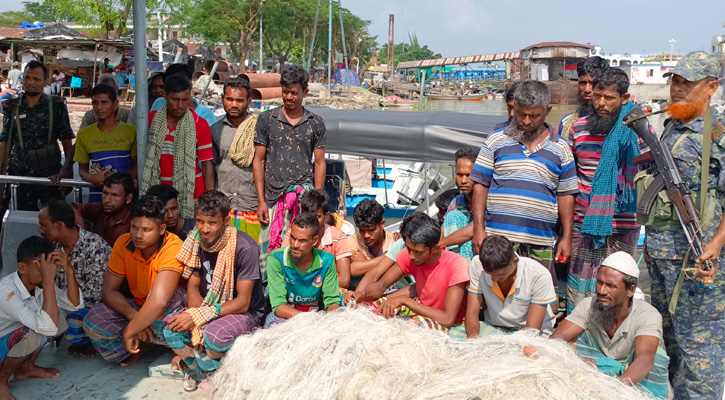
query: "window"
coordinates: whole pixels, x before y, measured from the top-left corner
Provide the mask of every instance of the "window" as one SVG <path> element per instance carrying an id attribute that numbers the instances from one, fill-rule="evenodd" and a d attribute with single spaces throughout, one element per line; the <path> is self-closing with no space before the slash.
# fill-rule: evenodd
<path id="1" fill-rule="evenodd" d="M 177 38 L 178 36 L 178 31 L 174 30 L 173 32 L 172 30 L 172 36 L 173 38 Z"/>

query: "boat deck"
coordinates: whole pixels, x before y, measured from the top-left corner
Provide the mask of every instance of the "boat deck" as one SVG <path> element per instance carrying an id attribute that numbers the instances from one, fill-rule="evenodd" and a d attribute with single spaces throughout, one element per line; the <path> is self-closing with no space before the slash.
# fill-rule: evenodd
<path id="1" fill-rule="evenodd" d="M 137 364 L 125 368 L 107 363 L 99 356 L 88 358 L 78 358 L 67 355 L 68 342 L 64 341 L 57 350 L 49 343 L 42 351 L 37 361 L 38 366 L 58 368 L 61 372 L 60 379 L 30 379 L 19 381 L 10 380 L 10 390 L 17 399 L 55 399 L 94 400 L 103 399 L 107 400 L 118 399 L 155 399 L 168 398 L 198 400 L 211 398 L 211 391 L 200 388 L 189 394 L 182 389 L 182 380 L 160 377 L 150 377 L 150 370 L 170 370 L 171 350 L 158 345 L 142 357 Z"/>

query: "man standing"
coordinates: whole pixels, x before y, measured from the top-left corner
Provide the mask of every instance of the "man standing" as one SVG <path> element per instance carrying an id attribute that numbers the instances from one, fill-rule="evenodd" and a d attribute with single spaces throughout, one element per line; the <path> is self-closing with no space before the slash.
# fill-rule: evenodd
<path id="1" fill-rule="evenodd" d="M 188 104 L 189 110 L 193 111 L 200 117 L 205 120 L 210 127 L 214 125 L 217 121 L 216 117 L 211 109 L 203 105 L 199 104 L 197 100 L 191 97 L 191 100 Z M 192 76 L 192 72 L 189 66 L 185 64 L 178 63 L 169 65 L 163 75 L 164 83 L 170 76 L 178 75 L 186 78 L 191 84 Z M 167 102 L 167 98 L 164 96 L 155 100 L 151 106 L 151 111 L 159 111 Z M 150 78 L 148 82 L 152 82 Z"/>
<path id="2" fill-rule="evenodd" d="M 0 302 L 0 341 L 3 345 L 0 351 L 0 397 L 7 399 L 14 399 L 7 384 L 12 376 L 17 380 L 28 378 L 58 378 L 61 372 L 54 368 L 38 367 L 35 363 L 48 338 L 62 334 L 66 330 L 65 321 L 58 310 L 75 311 L 83 308 L 84 304 L 73 270 L 66 257 L 53 247 L 51 242 L 39 236 L 31 236 L 20 243 L 17 250 L 17 271 L 0 280 L 0 295 L 4 301 Z M 68 275 L 68 290 L 57 288 L 54 283 L 59 267 Z"/>
<path id="3" fill-rule="evenodd" d="M 250 101 L 251 87 L 247 79 L 231 78 L 224 84 L 222 100 L 226 113 L 226 117 L 212 127 L 212 138 L 214 146 L 216 171 L 218 180 L 216 188 L 230 198 L 232 210 L 230 216 L 233 226 L 239 230 L 246 233 L 258 242 L 261 226 L 258 221 L 257 214 L 258 199 L 254 183 L 253 169 L 252 165 L 255 150 L 254 139 L 257 116 L 248 112 Z"/>
<path id="4" fill-rule="evenodd" d="M 231 347 L 237 336 L 251 332 L 258 327 L 267 312 L 264 291 L 261 281 L 258 257 L 259 251 L 258 246 L 250 236 L 234 228 L 229 222 L 230 200 L 220 192 L 214 190 L 203 193 L 195 204 L 196 228 L 189 236 L 176 258 L 184 265 L 183 278 L 188 279 L 188 307 L 166 317 L 164 335 L 171 348 L 188 366 L 197 371 L 210 372 L 217 369 L 221 358 Z M 196 350 L 201 345 L 203 350 Z"/>
<path id="5" fill-rule="evenodd" d="M 725 356 L 725 318 L 722 311 L 725 306 L 725 287 L 722 283 L 722 274 L 716 281 L 716 287 L 710 290 L 702 288 L 697 279 L 684 279 L 678 288 L 678 278 L 683 279 L 683 257 L 690 248 L 690 244 L 676 217 L 671 203 L 666 203 L 652 211 L 650 220 L 642 223 L 646 227 L 645 258 L 652 281 L 652 303 L 662 315 L 666 348 L 671 360 L 670 376 L 677 399 L 719 399 L 723 397 L 723 360 Z M 704 254 L 695 260 L 691 253 L 686 265 L 700 267 L 705 260 L 711 260 L 715 263 L 725 258 L 722 248 L 725 241 L 725 223 L 723 219 L 723 198 L 725 194 L 725 138 L 723 124 L 724 116 L 714 109 L 712 123 L 706 114 L 712 97 L 718 89 L 719 63 L 715 57 L 702 52 L 692 52 L 680 59 L 672 73 L 670 86 L 671 104 L 668 110 L 672 117 L 661 136 L 661 141 L 668 146 L 685 184 L 695 199 L 696 206 L 705 196 L 705 215 L 699 216 L 703 225 L 701 232 L 704 238 Z M 703 143 L 706 137 L 711 143 L 708 182 L 701 182 Z M 669 313 L 668 304 L 679 293 L 675 313 Z M 712 127 L 711 131 L 704 131 L 707 124 Z M 709 272 L 700 271 L 703 277 Z"/>
<path id="6" fill-rule="evenodd" d="M 324 149 L 327 143 L 325 126 L 322 118 L 301 106 L 308 91 L 308 73 L 298 66 L 292 66 L 284 69 L 280 82 L 283 92 L 284 106 L 261 113 L 256 126 L 255 143 L 255 155 L 253 163 L 254 180 L 258 199 L 257 211 L 259 222 L 263 225 L 260 236 L 262 277 L 266 280 L 265 260 L 268 253 L 280 247 L 291 220 L 299 210 L 298 197 L 306 190 L 323 188 L 326 170 Z"/>
<path id="7" fill-rule="evenodd" d="M 116 173 L 111 175 L 104 180 L 100 203 L 84 204 L 70 203 L 80 217 L 79 225 L 85 220 L 92 222 L 93 226 L 93 232 L 103 238 L 112 247 L 120 236 L 130 231 L 130 212 L 135 190 L 133 178 L 129 174 Z"/>
<path id="8" fill-rule="evenodd" d="M 576 348 L 577 353 L 596 366 L 604 373 L 615 376 L 623 383 L 630 386 L 638 385 L 649 392 L 656 398 L 665 398 L 668 390 L 667 367 L 669 360 L 662 346 L 662 318 L 652 306 L 643 300 L 633 299 L 639 274 L 639 268 L 632 256 L 624 252 L 616 252 L 605 259 L 597 272 L 596 296 L 579 303 L 574 310 L 556 329 L 551 337 L 569 342 L 577 341 Z M 676 399 L 684 398 L 675 395 Z"/>
<path id="9" fill-rule="evenodd" d="M 159 71 L 154 71 L 149 75 L 148 82 L 148 95 L 149 111 L 151 111 L 151 107 L 157 99 L 164 98 L 165 94 L 164 87 L 164 73 Z M 130 125 L 136 125 L 136 105 L 134 105 L 128 112 L 124 122 Z M 133 77 L 131 86 L 135 88 L 135 74 Z"/>
<path id="10" fill-rule="evenodd" d="M 112 88 L 116 94 L 117 99 L 120 92 L 117 80 L 111 75 L 107 74 L 104 74 L 99 77 L 96 86 L 104 85 Z M 91 109 L 84 114 L 80 125 L 79 130 L 97 123 L 98 119 L 95 110 Z M 128 119 L 129 110 L 116 104 L 114 107 L 113 112 L 117 121 L 125 122 Z M 133 125 L 135 126 L 135 121 Z"/>
<path id="11" fill-rule="evenodd" d="M 475 256 L 472 246 L 471 238 L 473 234 L 473 217 L 471 213 L 473 191 L 474 183 L 470 178 L 471 173 L 475 164 L 477 156 L 477 151 L 470 149 L 460 149 L 455 154 L 455 180 L 459 193 L 457 197 L 452 200 L 448 207 L 444 218 L 443 229 L 443 234 L 444 238 L 441 244 L 447 246 L 447 249 L 460 255 L 470 262 Z"/>
<path id="12" fill-rule="evenodd" d="M 183 243 L 177 236 L 166 232 L 164 222 L 164 207 L 159 199 L 146 195 L 135 203 L 132 210 L 131 232 L 120 237 L 113 247 L 103 282 L 102 294 L 103 302 L 92 306 L 84 321 L 84 329 L 97 351 L 106 361 L 126 366 L 134 364 L 150 347 L 148 342 L 164 344 L 162 317 L 177 310 L 186 303 L 186 291 L 178 286 L 183 267 L 176 257 Z M 120 289 L 126 278 L 134 299 L 126 299 Z"/>
<path id="13" fill-rule="evenodd" d="M 269 298 L 272 310 L 264 324 L 268 326 L 283 322 L 303 312 L 312 312 L 320 310 L 333 311 L 340 307 L 340 295 L 334 258 L 331 254 L 317 249 L 315 245 L 319 240 L 319 223 L 316 217 L 307 213 L 301 213 L 293 221 L 290 231 L 290 246 L 281 248 L 271 252 L 268 257 L 269 277 Z"/>
<path id="14" fill-rule="evenodd" d="M 115 110 L 118 108 L 117 92 L 111 87 L 106 85 L 97 85 L 91 92 L 93 110 L 98 122 L 80 130 L 76 139 L 74 159 L 79 165 L 79 174 L 82 179 L 97 186 L 90 189 L 89 202 L 100 202 L 103 183 L 112 173 L 126 173 L 132 176 L 136 175 L 137 164 L 136 155 L 137 148 L 136 139 L 136 127 L 117 121 Z"/>
<path id="15" fill-rule="evenodd" d="M 513 83 L 511 87 L 506 91 L 505 98 L 506 105 L 507 107 L 508 119 L 499 123 L 494 126 L 494 132 L 504 128 L 507 126 L 513 121 L 514 115 L 513 108 L 514 110 L 514 94 L 518 87 L 522 82 L 518 81 Z"/>
<path id="16" fill-rule="evenodd" d="M 640 228 L 636 220 L 636 193 L 634 189 L 634 176 L 640 169 L 633 164 L 633 159 L 648 148 L 631 129 L 623 125 L 622 119 L 634 106 L 629 100 L 629 78 L 623 71 L 616 68 L 608 68 L 597 73 L 594 78 L 591 104 L 595 112 L 575 122 L 569 140 L 575 158 L 579 187 L 579 193 L 575 201 L 574 228 L 572 235 L 572 256 L 569 270 L 567 296 L 567 311 L 572 312 L 581 299 L 594 295 L 596 287 L 596 269 L 607 256 L 617 251 L 624 251 L 634 256 L 639 238 Z"/>
<path id="17" fill-rule="evenodd" d="M 578 86 L 577 88 L 578 106 L 577 110 L 572 113 L 565 115 L 562 119 L 559 126 L 559 134 L 563 137 L 568 140 L 575 122 L 580 118 L 587 117 L 593 113 L 592 99 L 593 83 L 595 76 L 609 67 L 608 61 L 598 56 L 594 56 L 584 60 L 577 62 Z"/>
<path id="18" fill-rule="evenodd" d="M 52 241 L 56 249 L 62 252 L 73 271 L 84 298 L 85 308 L 67 314 L 66 318 L 68 325 L 67 339 L 72 343 L 68 350 L 69 354 L 84 356 L 92 355 L 96 353 L 88 338 L 83 331 L 82 322 L 90 307 L 101 302 L 101 294 L 104 274 L 111 252 L 111 246 L 99 236 L 83 229 L 76 225 L 74 212 L 71 206 L 62 199 L 53 199 L 42 208 L 38 215 L 39 227 L 38 231 L 44 237 Z M 68 277 L 64 270 L 59 270 L 56 277 L 56 285 L 63 290 L 68 287 Z"/>
<path id="19" fill-rule="evenodd" d="M 165 218 L 164 222 L 166 226 L 166 230 L 178 236 L 182 241 L 186 240 L 187 236 L 196 226 L 196 222 L 194 218 L 180 218 L 179 215 L 178 191 L 169 185 L 159 184 L 151 187 L 147 192 L 147 196 L 154 196 L 160 199 L 165 206 Z"/>
<path id="20" fill-rule="evenodd" d="M 16 61 L 13 62 L 13 67 L 8 74 L 8 80 L 10 84 L 10 88 L 19 92 L 22 88 L 22 82 L 21 78 L 22 72 L 20 69 L 19 63 Z"/>
<path id="21" fill-rule="evenodd" d="M 159 110 L 149 113 L 149 135 L 143 180 L 141 184 L 141 193 L 145 193 L 152 186 L 160 183 L 173 186 L 180 194 L 179 201 L 180 217 L 192 219 L 194 200 L 208 189 L 213 189 L 215 185 L 212 142 L 209 127 L 205 120 L 189 109 L 191 98 L 191 84 L 184 76 L 174 75 L 165 79 L 164 83 L 167 103 Z"/>
<path id="22" fill-rule="evenodd" d="M 67 108 L 59 98 L 43 94 L 43 90 L 49 78 L 47 66 L 35 60 L 28 63 L 25 69 L 23 83 L 25 91 L 23 95 L 10 101 L 4 113 L 2 134 L 0 134 L 0 166 L 7 166 L 7 171 L 12 175 L 36 177 L 49 177 L 51 182 L 56 183 L 62 178 L 72 178 L 72 157 L 66 157 L 65 163 L 61 165 L 61 152 L 58 146 L 59 140 L 66 155 L 72 154 L 72 142 L 74 135 L 71 129 Z M 60 187 L 35 185 L 21 185 L 18 189 L 18 210 L 38 211 L 38 201 L 43 204 L 53 198 L 61 198 Z"/>
<path id="23" fill-rule="evenodd" d="M 385 231 L 384 208 L 375 199 L 364 199 L 354 209 L 353 218 L 359 232 L 347 237 L 351 253 L 351 278 L 349 287 L 352 291 L 359 285 L 365 274 L 375 268 L 396 241 L 396 234 Z"/>
<path id="24" fill-rule="evenodd" d="M 549 89 L 543 82 L 526 81 L 516 90 L 514 112 L 515 123 L 491 134 L 482 146 L 470 177 L 474 181 L 472 213 L 474 222 L 473 249 L 476 254 L 486 234 L 499 234 L 513 242 L 517 252 L 521 256 L 532 258 L 549 269 L 556 287 L 558 283 L 552 261 L 557 216 L 562 220 L 564 234 L 556 249 L 556 261 L 566 263 L 571 255 L 571 234 L 573 222 L 574 197 L 578 192 L 575 164 L 569 145 L 544 121 L 551 109 Z"/>

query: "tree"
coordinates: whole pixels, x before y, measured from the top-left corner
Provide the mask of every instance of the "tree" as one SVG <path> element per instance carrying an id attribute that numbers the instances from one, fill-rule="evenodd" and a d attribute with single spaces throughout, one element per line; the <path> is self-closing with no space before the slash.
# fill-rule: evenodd
<path id="1" fill-rule="evenodd" d="M 51 0 L 43 0 L 42 2 L 38 2 L 24 1 L 23 4 L 25 13 L 31 16 L 33 21 L 49 22 L 53 22 L 57 20 L 58 9 L 52 5 Z"/>
<path id="2" fill-rule="evenodd" d="M 49 0 L 51 6 L 57 8 L 59 14 L 64 15 L 70 15 L 73 21 L 80 24 L 93 25 L 101 24 L 101 38 L 108 39 L 110 35 L 114 31 L 113 38 L 118 39 L 125 33 L 128 20 L 131 15 L 132 7 L 132 0 Z M 158 6 L 158 0 L 146 0 L 146 9 L 155 10 Z"/>
<path id="3" fill-rule="evenodd" d="M 314 22 L 317 0 L 269 0 L 264 3 L 262 18 L 263 18 L 263 43 L 268 51 L 277 59 L 280 65 L 280 74 L 284 68 L 285 63 L 290 59 L 294 50 L 304 53 L 303 49 L 307 44 L 307 40 Z M 304 63 L 301 56 L 295 61 Z"/>
<path id="4" fill-rule="evenodd" d="M 394 46 L 394 53 L 395 51 L 394 62 L 396 65 L 401 62 L 419 60 L 434 59 L 443 57 L 440 53 L 435 53 L 429 49 L 427 45 L 421 47 L 418 40 L 417 35 L 414 33 L 409 35 L 409 43 L 399 43 Z M 379 54 L 383 57 L 387 57 L 388 46 L 386 42 L 382 47 Z"/>
<path id="5" fill-rule="evenodd" d="M 186 30 L 189 34 L 203 37 L 206 45 L 212 45 L 216 43 L 229 43 L 232 53 L 239 62 L 241 72 L 246 71 L 245 62 L 253 41 L 253 35 L 258 31 L 260 11 L 262 7 L 262 0 L 179 0 L 171 6 L 176 8 L 180 11 L 173 14 L 184 16 L 182 23 L 186 26 Z"/>
<path id="6" fill-rule="evenodd" d="M 0 13 L 0 26 L 10 27 L 14 27 L 18 26 L 24 22 L 32 22 L 30 17 L 27 13 L 18 11 L 8 11 L 6 12 Z"/>

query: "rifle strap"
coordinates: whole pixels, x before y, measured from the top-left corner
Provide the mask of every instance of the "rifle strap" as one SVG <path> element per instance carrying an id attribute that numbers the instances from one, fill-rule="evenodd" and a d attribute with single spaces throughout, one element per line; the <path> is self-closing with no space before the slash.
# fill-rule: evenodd
<path id="1" fill-rule="evenodd" d="M 699 216 L 701 219 L 705 212 L 706 198 L 709 186 L 709 165 L 711 153 L 713 114 L 713 108 L 709 107 L 704 115 L 702 135 L 701 179 L 700 202 L 700 209 Z M 682 266 L 669 306 L 669 312 L 674 315 L 682 286 L 684 282 L 685 270 L 691 249 L 690 245 L 684 257 Z M 705 222 L 701 220 L 701 227 Z"/>

